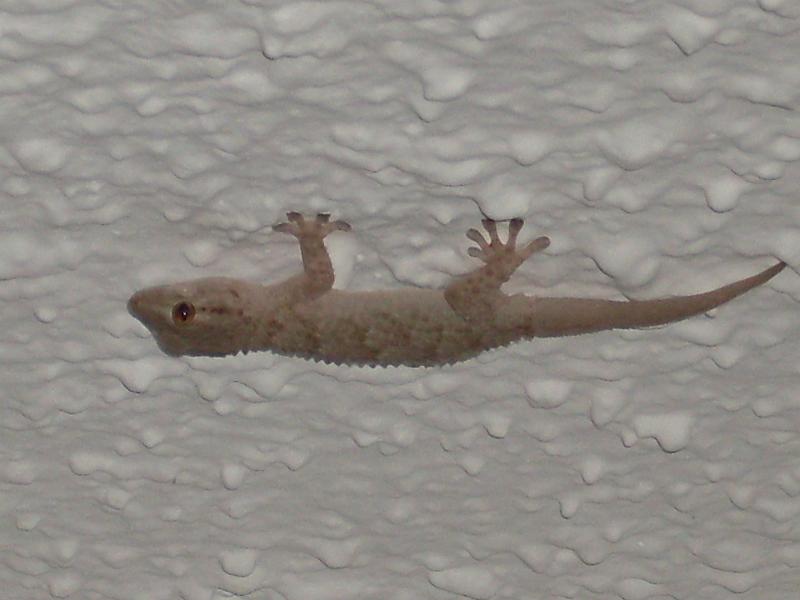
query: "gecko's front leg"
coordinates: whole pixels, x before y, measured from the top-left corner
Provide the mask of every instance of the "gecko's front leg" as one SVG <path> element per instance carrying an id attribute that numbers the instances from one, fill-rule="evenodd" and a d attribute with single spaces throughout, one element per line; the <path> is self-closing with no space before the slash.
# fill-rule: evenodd
<path id="1" fill-rule="evenodd" d="M 447 286 L 444 293 L 445 298 L 453 310 L 467 321 L 483 323 L 493 318 L 497 301 L 507 297 L 500 290 L 501 286 L 523 262 L 533 254 L 548 247 L 550 243 L 549 238 L 543 236 L 535 239 L 519 250 L 516 246 L 517 237 L 524 224 L 523 219 L 512 219 L 509 224 L 508 240 L 505 244 L 500 240 L 495 220 L 485 219 L 481 222 L 489 235 L 489 241 L 476 229 L 469 229 L 466 236 L 476 243 L 478 247 L 470 247 L 468 251 L 469 255 L 481 259 L 485 265 L 457 279 Z"/>
<path id="2" fill-rule="evenodd" d="M 289 222 L 281 223 L 272 227 L 275 231 L 288 233 L 297 238 L 300 244 L 304 273 L 293 278 L 286 283 L 298 297 L 294 300 L 313 300 L 331 289 L 334 281 L 334 273 L 330 258 L 323 241 L 326 236 L 335 230 L 350 231 L 350 225 L 343 221 L 330 221 L 330 215 L 325 213 L 317 214 L 313 220 L 307 219 L 301 214 L 297 212 L 287 212 Z"/>

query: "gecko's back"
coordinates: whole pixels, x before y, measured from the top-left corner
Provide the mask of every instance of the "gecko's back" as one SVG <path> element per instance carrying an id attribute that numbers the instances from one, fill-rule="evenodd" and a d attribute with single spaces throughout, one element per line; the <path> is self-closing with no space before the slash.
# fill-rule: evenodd
<path id="1" fill-rule="evenodd" d="M 442 290 L 428 289 L 400 289 L 389 291 L 351 292 L 332 290 L 312 301 L 297 306 L 285 316 L 300 326 L 284 330 L 286 335 L 266 335 L 269 341 L 260 348 L 337 363 L 376 365 L 401 365 L 417 366 L 449 363 L 468 358 L 493 345 L 487 338 L 487 331 L 485 327 L 471 325 L 455 314 L 444 298 Z"/>

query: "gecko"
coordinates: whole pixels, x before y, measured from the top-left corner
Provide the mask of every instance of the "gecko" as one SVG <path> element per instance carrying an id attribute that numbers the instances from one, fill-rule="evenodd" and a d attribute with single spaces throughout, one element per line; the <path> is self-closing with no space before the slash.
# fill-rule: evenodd
<path id="1" fill-rule="evenodd" d="M 786 266 L 782 260 L 759 273 L 705 293 L 648 300 L 614 300 L 505 294 L 500 288 L 526 259 L 549 246 L 551 240 L 543 235 L 518 248 L 517 239 L 524 220 L 510 219 L 506 242 L 501 241 L 495 220 L 485 219 L 481 222 L 489 238 L 473 227 L 465 235 L 476 244 L 467 253 L 483 262 L 479 268 L 453 279 L 444 289 L 416 288 L 350 292 L 333 288 L 334 270 L 323 239 L 333 231 L 349 231 L 351 226 L 324 213 L 313 218 L 289 211 L 288 221 L 274 226 L 275 231 L 291 234 L 299 241 L 304 272 L 276 284 L 264 285 L 227 277 L 202 278 L 142 289 L 130 297 L 127 310 L 151 332 L 159 347 L 169 355 L 220 356 L 266 350 L 281 354 L 338 364 L 423 367 L 455 363 L 513 342 L 538 337 L 568 336 L 619 328 L 644 328 L 678 321 L 710 310 L 771 279 Z"/>

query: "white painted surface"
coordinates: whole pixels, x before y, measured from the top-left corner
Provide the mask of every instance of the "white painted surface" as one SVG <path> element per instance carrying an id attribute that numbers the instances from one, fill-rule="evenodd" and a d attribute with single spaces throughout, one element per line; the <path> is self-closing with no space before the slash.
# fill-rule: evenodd
<path id="1" fill-rule="evenodd" d="M 210 273 L 272 281 L 300 269 L 294 240 L 268 231 L 286 210 L 329 211 L 355 228 L 331 241 L 341 288 L 440 285 L 471 266 L 464 234 L 481 216 L 527 218 L 523 239 L 547 233 L 554 244 L 523 267 L 508 288 L 531 293 L 642 298 L 704 290 L 764 268 L 774 255 L 800 265 L 800 118 L 800 10 L 789 0 L 491 2 L 465 1 L 222 2 L 52 0 L 0 5 L 0 561 L 0 598 L 164 599 L 215 600 L 238 594 L 271 600 L 468 598 L 689 599 L 787 600 L 800 590 L 799 280 L 792 270 L 709 316 L 660 329 L 525 343 L 442 370 L 336 368 L 263 354 L 223 359 L 169 359 L 125 311 L 126 297 L 142 286 Z"/>

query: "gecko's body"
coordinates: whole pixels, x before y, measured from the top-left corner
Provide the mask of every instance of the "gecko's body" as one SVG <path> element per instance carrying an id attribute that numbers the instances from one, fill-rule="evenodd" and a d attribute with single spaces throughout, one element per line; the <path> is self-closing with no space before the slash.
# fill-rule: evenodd
<path id="1" fill-rule="evenodd" d="M 499 288 L 526 258 L 550 244 L 547 238 L 541 237 L 518 249 L 515 242 L 523 221 L 511 220 L 508 242 L 500 242 L 494 221 L 484 220 L 490 240 L 472 228 L 466 235 L 479 246 L 469 251 L 486 264 L 442 289 L 416 289 L 362 292 L 333 291 L 333 269 L 322 239 L 333 230 L 349 230 L 346 222 L 330 222 L 326 214 L 309 221 L 297 213 L 289 213 L 290 222 L 276 226 L 276 230 L 294 234 L 300 242 L 305 272 L 278 284 L 264 286 L 230 278 L 206 278 L 144 289 L 131 296 L 128 310 L 150 330 L 166 354 L 219 356 L 261 350 L 343 364 L 431 366 L 464 360 L 487 350 L 526 338 L 571 335 L 616 328 L 639 328 L 672 322 L 705 312 L 770 279 L 784 268 L 782 261 L 753 276 L 706 293 L 644 301 L 621 301 L 505 295 Z"/>

